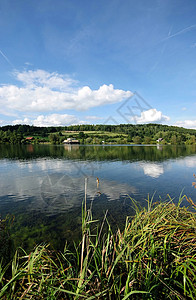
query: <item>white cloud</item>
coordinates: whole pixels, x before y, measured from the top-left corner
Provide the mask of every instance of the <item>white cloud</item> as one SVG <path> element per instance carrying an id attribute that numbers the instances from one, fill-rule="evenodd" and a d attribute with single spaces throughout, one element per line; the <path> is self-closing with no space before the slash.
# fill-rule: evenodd
<path id="1" fill-rule="evenodd" d="M 140 117 L 136 116 L 134 117 L 134 121 L 138 124 L 151 123 L 158 122 L 156 123 L 161 123 L 169 120 L 170 118 L 167 116 L 163 115 L 161 111 L 159 111 L 154 108 L 144 111 L 141 112 L 141 116 Z"/>
<path id="2" fill-rule="evenodd" d="M 59 74 L 54 72 L 50 73 L 43 70 L 37 69 L 39 70 L 32 71 L 32 70 L 21 72 L 15 72 L 14 74 L 17 79 L 23 83 L 26 87 L 30 88 L 35 89 L 38 87 L 47 87 L 53 90 L 54 89 L 63 90 L 61 91 L 66 91 L 70 88 L 72 91 L 72 86 L 78 83 L 77 82 L 77 81 L 71 78 L 67 75 L 65 75 Z"/>
<path id="3" fill-rule="evenodd" d="M 41 115 L 37 116 L 36 119 L 31 119 L 27 118 L 14 120 L 12 123 L 13 125 L 20 124 L 26 124 L 43 127 L 52 126 L 63 126 L 75 124 L 82 124 L 86 123 L 84 121 L 80 121 L 77 117 L 73 115 L 63 114 L 52 114 L 48 115 L 45 115 L 47 116 Z"/>
<path id="4" fill-rule="evenodd" d="M 90 120 L 102 120 L 103 118 L 102 117 L 94 116 L 85 116 L 85 119 Z"/>
<path id="5" fill-rule="evenodd" d="M 97 90 L 92 90 L 90 87 L 86 86 L 80 88 L 76 88 L 76 81 L 66 75 L 62 75 L 57 73 L 50 73 L 42 70 L 33 71 L 15 72 L 14 75 L 18 81 L 22 82 L 22 86 L 18 85 L 5 85 L 0 88 L 0 103 L 6 111 L 25 112 L 35 112 L 58 111 L 67 109 L 82 110 L 86 110 L 95 107 L 119 102 L 131 96 L 133 94 L 129 91 L 114 89 L 113 84 L 100 86 Z"/>
<path id="6" fill-rule="evenodd" d="M 23 120 L 21 119 L 17 119 L 13 121 L 12 122 L 13 125 L 22 124 L 32 125 L 33 124 L 31 120 L 28 118 L 24 118 Z"/>
<path id="7" fill-rule="evenodd" d="M 196 120 L 186 120 L 182 121 L 177 121 L 175 125 L 177 126 L 186 128 L 191 129 L 196 129 Z"/>
<path id="8" fill-rule="evenodd" d="M 37 126 L 62 126 L 74 124 L 82 123 L 84 122 L 80 122 L 79 119 L 72 115 L 62 114 L 63 115 L 57 114 L 50 114 L 52 115 L 45 116 L 41 115 L 36 118 L 33 122 L 34 125 Z"/>

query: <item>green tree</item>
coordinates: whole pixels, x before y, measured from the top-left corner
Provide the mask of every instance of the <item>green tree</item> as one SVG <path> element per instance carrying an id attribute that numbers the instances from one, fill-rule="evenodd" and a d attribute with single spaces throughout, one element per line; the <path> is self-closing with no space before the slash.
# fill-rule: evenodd
<path id="1" fill-rule="evenodd" d="M 151 137 L 147 136 L 145 136 L 144 139 L 144 144 L 150 144 L 151 142 Z"/>
<path id="2" fill-rule="evenodd" d="M 89 137 L 85 140 L 87 144 L 91 144 L 92 143 L 92 139 L 93 138 Z"/>
<path id="3" fill-rule="evenodd" d="M 53 144 L 60 144 L 60 138 L 59 134 L 50 134 L 49 137 L 50 142 Z"/>
<path id="4" fill-rule="evenodd" d="M 136 136 L 132 138 L 134 139 L 133 140 L 134 144 L 141 144 L 141 137 L 140 136 Z"/>
<path id="5" fill-rule="evenodd" d="M 190 144 L 195 144 L 195 135 L 191 135 L 190 140 Z"/>
<path id="6" fill-rule="evenodd" d="M 177 140 L 176 135 L 172 135 L 171 140 L 171 144 L 173 145 L 177 144 Z"/>
<path id="7" fill-rule="evenodd" d="M 78 137 L 80 139 L 86 138 L 85 137 L 85 136 L 84 132 L 79 132 Z"/>

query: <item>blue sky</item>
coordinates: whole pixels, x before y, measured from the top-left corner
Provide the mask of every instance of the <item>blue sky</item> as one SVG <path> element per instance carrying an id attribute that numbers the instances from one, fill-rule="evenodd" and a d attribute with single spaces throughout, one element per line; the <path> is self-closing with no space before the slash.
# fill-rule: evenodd
<path id="1" fill-rule="evenodd" d="M 182 126 L 188 128 L 196 128 L 196 0 L 122 0 L 82 0 L 43 0 L 39 1 L 29 0 L 0 0 L 0 125 L 13 124 L 32 124 L 38 126 L 52 126 L 76 124 L 95 124 L 99 123 L 116 124 L 129 122 L 134 124 L 147 123 L 151 122 Z"/>

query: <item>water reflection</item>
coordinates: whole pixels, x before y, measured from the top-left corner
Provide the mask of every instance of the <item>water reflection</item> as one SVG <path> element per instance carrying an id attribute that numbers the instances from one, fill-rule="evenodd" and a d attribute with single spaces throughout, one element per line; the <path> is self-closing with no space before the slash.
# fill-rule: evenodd
<path id="1" fill-rule="evenodd" d="M 79 145 L 77 145 L 65 144 L 64 147 L 65 150 L 69 152 L 78 151 L 79 147 Z"/>
<path id="2" fill-rule="evenodd" d="M 190 157 L 185 157 L 184 159 L 179 161 L 179 163 L 189 168 L 195 167 L 196 169 L 196 156 L 188 156 Z"/>
<path id="3" fill-rule="evenodd" d="M 184 147 L 184 146 L 177 147 L 159 146 L 91 146 L 67 145 L 63 146 L 39 145 L 16 146 L 12 145 L 0 145 L 0 169 L 1 178 L 0 183 L 0 205 L 9 206 L 11 211 L 11 203 L 18 203 L 22 201 L 25 203 L 25 209 L 44 211 L 48 214 L 54 214 L 80 206 L 84 196 L 84 178 L 88 176 L 88 198 L 92 200 L 96 198 L 100 195 L 107 201 L 112 200 L 117 200 L 127 195 L 144 197 L 151 192 L 153 193 L 155 189 L 164 190 L 163 186 L 167 186 L 168 190 L 165 193 L 174 193 L 172 189 L 170 191 L 171 180 L 175 177 L 179 179 L 176 185 L 179 184 L 183 187 L 186 181 L 192 182 L 190 175 L 186 175 L 184 167 L 191 168 L 196 167 L 195 146 Z M 96 177 L 100 177 L 100 185 L 98 190 L 96 186 Z M 155 179 L 161 181 L 155 183 Z M 169 171 L 168 164 L 172 170 Z"/>
<path id="4" fill-rule="evenodd" d="M 162 161 L 168 159 L 182 157 L 196 153 L 196 145 L 184 146 L 186 145 L 178 146 L 150 145 L 148 146 L 121 146 L 97 145 L 95 146 L 91 145 L 87 146 L 79 145 L 66 145 L 62 146 L 48 145 L 8 145 L 0 144 L 0 159 L 8 158 L 9 159 L 21 159 L 52 158 L 60 158 L 84 160 L 92 161 L 119 160 L 123 161 L 126 160 L 133 161 L 137 160 L 154 161 Z"/>
<path id="5" fill-rule="evenodd" d="M 162 151 L 163 149 L 163 145 L 157 144 L 157 150 L 158 150 Z"/>
<path id="6" fill-rule="evenodd" d="M 80 207 L 83 199 L 84 199 L 84 177 L 75 177 L 62 173 L 49 173 L 41 176 L 26 176 L 21 178 L 15 177 L 9 178 L 9 184 L 6 184 L 6 179 L 1 181 L 0 186 L 0 196 L 4 201 L 4 206 L 6 202 L 9 205 L 13 202 L 19 202 L 29 200 L 25 204 L 25 210 L 35 210 L 44 212 L 48 214 L 52 215 L 66 211 L 75 207 Z M 104 179 L 101 179 L 98 188 L 97 185 L 96 177 L 90 176 L 88 179 L 88 185 L 87 194 L 88 200 L 94 200 L 102 195 L 107 201 L 117 200 L 127 195 L 133 195 L 137 193 L 136 188 L 127 184 L 121 184 L 117 182 Z M 39 168 L 43 168 L 42 164 Z M 6 201 L 5 200 L 6 195 L 7 197 Z"/>
<path id="7" fill-rule="evenodd" d="M 153 178 L 157 178 L 161 175 L 164 174 L 164 170 L 163 165 L 156 163 L 151 163 L 148 162 L 144 163 L 140 163 L 140 166 L 143 170 L 145 175 L 149 176 Z"/>
<path id="8" fill-rule="evenodd" d="M 12 213 L 16 215 L 13 231 L 14 240 L 18 240 L 18 246 L 21 245 L 21 240 L 25 241 L 27 248 L 43 241 L 53 242 L 58 248 L 60 242 L 63 250 L 65 239 L 74 239 L 80 230 L 81 222 L 81 206 L 84 199 L 84 179 L 88 178 L 87 198 L 88 204 L 93 201 L 94 217 L 101 220 L 104 213 L 108 208 L 111 222 L 124 224 L 126 215 L 132 214 L 132 204 L 129 195 L 135 199 L 142 205 L 146 203 L 145 199 L 156 191 L 155 200 L 160 200 L 159 196 L 164 200 L 168 194 L 178 202 L 179 195 L 184 187 L 184 193 L 195 199 L 196 190 L 192 187 L 193 175 L 196 171 L 196 163 L 195 146 L 147 146 L 76 146 L 28 145 L 24 146 L 10 145 L 0 145 L 0 214 Z M 101 182 L 97 187 L 97 176 Z"/>

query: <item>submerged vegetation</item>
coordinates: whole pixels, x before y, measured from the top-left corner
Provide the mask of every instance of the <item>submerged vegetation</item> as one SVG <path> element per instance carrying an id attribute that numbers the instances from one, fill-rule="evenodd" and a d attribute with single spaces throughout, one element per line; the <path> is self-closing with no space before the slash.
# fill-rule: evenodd
<path id="1" fill-rule="evenodd" d="M 97 221 L 93 220 L 91 207 L 88 208 L 85 200 L 82 211 L 82 235 L 81 242 L 75 246 L 75 250 L 71 251 L 67 244 L 62 252 L 53 251 L 46 245 L 39 245 L 29 254 L 19 248 L 15 253 L 10 264 L 5 264 L 2 260 L 0 271 L 0 299 L 132 299 L 196 299 L 196 216 L 195 212 L 196 206 L 191 199 L 184 196 L 180 198 L 179 202 L 176 206 L 172 201 L 152 203 L 149 199 L 147 208 L 139 208 L 137 204 L 133 199 L 133 205 L 135 209 L 135 217 L 127 217 L 124 230 L 113 232 L 107 220 L 107 211 L 101 225 L 97 228 Z M 185 197 L 191 207 L 183 207 L 182 202 Z"/>
<path id="2" fill-rule="evenodd" d="M 55 127 L 39 127 L 27 125 L 15 125 L 13 126 L 9 125 L 0 127 L 0 143 L 22 144 L 29 143 L 42 143 L 61 144 L 66 138 L 75 138 L 79 140 L 81 144 L 100 144 L 104 143 L 109 144 L 156 144 L 158 139 L 163 144 L 195 144 L 196 130 L 192 129 L 187 129 L 180 127 L 157 124 L 143 124 L 135 125 L 131 124 L 109 125 L 103 125 L 78 125 Z"/>

